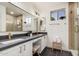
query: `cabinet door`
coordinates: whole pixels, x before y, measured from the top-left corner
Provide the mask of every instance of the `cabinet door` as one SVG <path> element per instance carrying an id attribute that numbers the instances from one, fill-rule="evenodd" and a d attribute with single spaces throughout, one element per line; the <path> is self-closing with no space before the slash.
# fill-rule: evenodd
<path id="1" fill-rule="evenodd" d="M 41 42 L 41 53 L 44 48 L 44 44 L 45 46 L 44 41 L 44 37 L 42 37 Z"/>
<path id="2" fill-rule="evenodd" d="M 19 48 L 19 56 L 23 56 L 23 50 L 24 52 L 23 47 L 23 43 Z"/>
<path id="3" fill-rule="evenodd" d="M 0 51 L 0 55 L 5 56 L 19 56 L 19 47 L 17 46 L 10 48 L 1 52 Z"/>
<path id="4" fill-rule="evenodd" d="M 25 56 L 32 56 L 32 42 L 31 41 L 29 42 L 23 43 L 25 44 L 21 47 L 23 47 L 23 51 L 22 55 Z"/>
<path id="5" fill-rule="evenodd" d="M 44 35 L 41 40 L 41 53 L 46 46 L 46 37 Z"/>
<path id="6" fill-rule="evenodd" d="M 48 35 L 44 36 L 44 42 L 45 40 L 44 44 L 45 42 L 45 48 L 47 45 L 47 36 Z"/>

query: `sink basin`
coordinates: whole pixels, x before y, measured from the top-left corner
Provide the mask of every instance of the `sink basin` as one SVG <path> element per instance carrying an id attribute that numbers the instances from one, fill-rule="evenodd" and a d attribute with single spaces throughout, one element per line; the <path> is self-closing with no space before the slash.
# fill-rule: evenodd
<path id="1" fill-rule="evenodd" d="M 0 42 L 2 44 L 8 44 L 16 42 L 19 42 L 23 40 L 24 39 L 13 39 L 15 40 L 4 41 L 5 42 Z"/>

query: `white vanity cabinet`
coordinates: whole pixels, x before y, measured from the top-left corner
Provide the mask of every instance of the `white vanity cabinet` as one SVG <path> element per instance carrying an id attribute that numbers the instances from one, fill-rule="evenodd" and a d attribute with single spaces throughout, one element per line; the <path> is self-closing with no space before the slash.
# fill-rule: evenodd
<path id="1" fill-rule="evenodd" d="M 0 52 L 0 56 L 19 56 L 20 51 L 19 47 L 21 46 L 16 46 L 2 51 Z"/>
<path id="2" fill-rule="evenodd" d="M 32 41 L 31 41 L 24 43 L 19 46 L 19 56 L 32 56 Z"/>
<path id="3" fill-rule="evenodd" d="M 21 50 L 20 55 L 23 56 L 32 56 L 32 41 L 31 41 L 24 43 L 20 49 Z"/>
<path id="4" fill-rule="evenodd" d="M 24 43 L 11 48 L 1 51 L 0 54 L 2 56 L 32 56 L 32 42 L 30 41 L 25 43 Z"/>
<path id="5" fill-rule="evenodd" d="M 34 52 L 32 50 L 34 46 L 38 46 L 39 47 L 38 52 L 41 53 L 46 46 L 47 40 L 47 36 L 46 35 L 41 37 L 40 37 L 30 41 L 20 44 L 10 48 L 6 49 L 2 51 L 0 51 L 0 56 L 32 56 L 32 52 Z M 35 44 L 34 45 L 34 43 L 35 43 Z"/>

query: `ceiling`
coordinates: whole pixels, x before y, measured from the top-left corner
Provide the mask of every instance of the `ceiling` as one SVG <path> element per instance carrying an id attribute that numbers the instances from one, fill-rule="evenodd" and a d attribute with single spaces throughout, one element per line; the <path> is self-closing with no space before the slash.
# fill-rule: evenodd
<path id="1" fill-rule="evenodd" d="M 49 7 L 50 9 L 50 7 L 54 7 L 61 4 L 68 3 L 66 2 L 33 2 L 33 4 L 37 6 L 37 7 L 40 11 L 45 10 Z"/>

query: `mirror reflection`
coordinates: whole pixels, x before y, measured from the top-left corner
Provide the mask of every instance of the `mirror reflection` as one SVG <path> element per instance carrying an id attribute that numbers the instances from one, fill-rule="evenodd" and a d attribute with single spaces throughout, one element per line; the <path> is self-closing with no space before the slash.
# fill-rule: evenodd
<path id="1" fill-rule="evenodd" d="M 8 2 L 0 2 L 0 31 L 5 31 L 3 32 L 7 31 L 5 32 L 14 31 L 27 31 L 31 30 L 31 25 L 33 17 L 32 15 L 23 10 L 12 4 Z M 27 27 L 27 28 L 26 29 L 26 27 Z"/>

